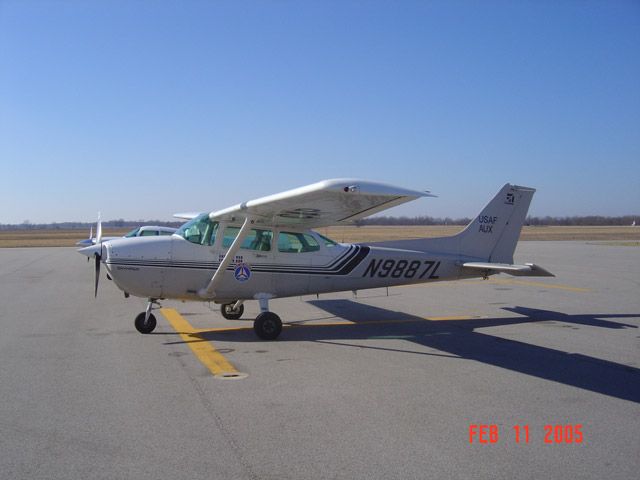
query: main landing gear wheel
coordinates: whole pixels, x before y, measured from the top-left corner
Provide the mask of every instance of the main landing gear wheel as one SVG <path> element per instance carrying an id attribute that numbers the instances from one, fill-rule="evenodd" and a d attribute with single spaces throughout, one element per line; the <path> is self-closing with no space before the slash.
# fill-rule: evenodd
<path id="1" fill-rule="evenodd" d="M 280 318 L 273 312 L 266 311 L 259 314 L 254 321 L 254 331 L 258 337 L 264 340 L 275 340 L 280 334 L 282 330 L 282 323 Z"/>
<path id="2" fill-rule="evenodd" d="M 244 309 L 244 305 L 241 304 L 237 309 L 232 309 L 236 302 L 221 305 L 221 313 L 224 318 L 228 320 L 234 320 L 239 319 L 243 315 Z"/>
<path id="3" fill-rule="evenodd" d="M 149 314 L 148 320 L 146 317 L 146 312 L 141 312 L 135 319 L 135 326 L 138 331 L 143 334 L 148 334 L 152 332 L 155 328 L 157 323 L 154 314 Z"/>

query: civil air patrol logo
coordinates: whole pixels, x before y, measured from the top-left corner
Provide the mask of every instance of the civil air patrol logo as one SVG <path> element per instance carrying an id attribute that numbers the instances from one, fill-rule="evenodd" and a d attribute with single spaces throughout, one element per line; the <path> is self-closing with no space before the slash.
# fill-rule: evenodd
<path id="1" fill-rule="evenodd" d="M 244 263 L 238 263 L 235 267 L 234 272 L 234 276 L 236 280 L 240 282 L 244 282 L 250 279 L 251 275 L 251 270 L 248 264 Z"/>
<path id="2" fill-rule="evenodd" d="M 513 193 L 507 193 L 506 198 L 505 204 L 509 205 L 513 205 L 514 203 L 515 198 Z"/>

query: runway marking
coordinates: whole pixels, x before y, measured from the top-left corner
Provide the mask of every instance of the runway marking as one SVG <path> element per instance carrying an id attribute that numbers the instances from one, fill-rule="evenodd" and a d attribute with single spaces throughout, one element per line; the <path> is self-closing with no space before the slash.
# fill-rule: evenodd
<path id="1" fill-rule="evenodd" d="M 590 292 L 593 290 L 586 288 L 572 287 L 567 285 L 557 284 L 553 284 L 540 282 L 520 280 L 502 279 L 496 279 L 492 278 L 488 280 L 491 284 L 508 285 L 517 285 L 530 286 L 553 289 L 558 289 L 581 293 Z"/>
<path id="2" fill-rule="evenodd" d="M 245 378 L 247 375 L 240 372 L 218 351 L 214 348 L 213 344 L 200 335 L 203 331 L 194 329 L 189 322 L 174 309 L 170 308 L 163 308 L 159 310 L 192 351 L 198 359 L 216 378 L 231 379 Z"/>

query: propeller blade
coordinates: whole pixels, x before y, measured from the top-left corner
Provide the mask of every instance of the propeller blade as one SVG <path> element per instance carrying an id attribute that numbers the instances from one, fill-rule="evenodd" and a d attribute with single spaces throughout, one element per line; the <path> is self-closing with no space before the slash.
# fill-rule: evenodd
<path id="1" fill-rule="evenodd" d="M 99 283 L 100 271 L 101 255 L 97 253 L 95 253 L 95 289 L 94 298 L 97 298 L 98 284 Z"/>
<path id="2" fill-rule="evenodd" d="M 96 244 L 100 244 L 102 240 L 102 230 L 101 219 L 101 215 L 99 212 L 98 217 L 96 232 Z"/>

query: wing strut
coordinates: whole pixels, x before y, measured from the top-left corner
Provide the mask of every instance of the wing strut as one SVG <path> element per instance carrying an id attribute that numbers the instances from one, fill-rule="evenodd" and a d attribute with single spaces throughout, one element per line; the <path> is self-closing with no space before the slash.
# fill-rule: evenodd
<path id="1" fill-rule="evenodd" d="M 210 298 L 214 296 L 215 290 L 222 280 L 224 273 L 242 244 L 250 229 L 250 228 L 254 221 L 250 216 L 247 216 L 238 234 L 230 247 L 224 257 L 218 268 L 212 277 L 208 285 L 204 288 L 198 291 L 198 295 L 203 298 Z"/>

